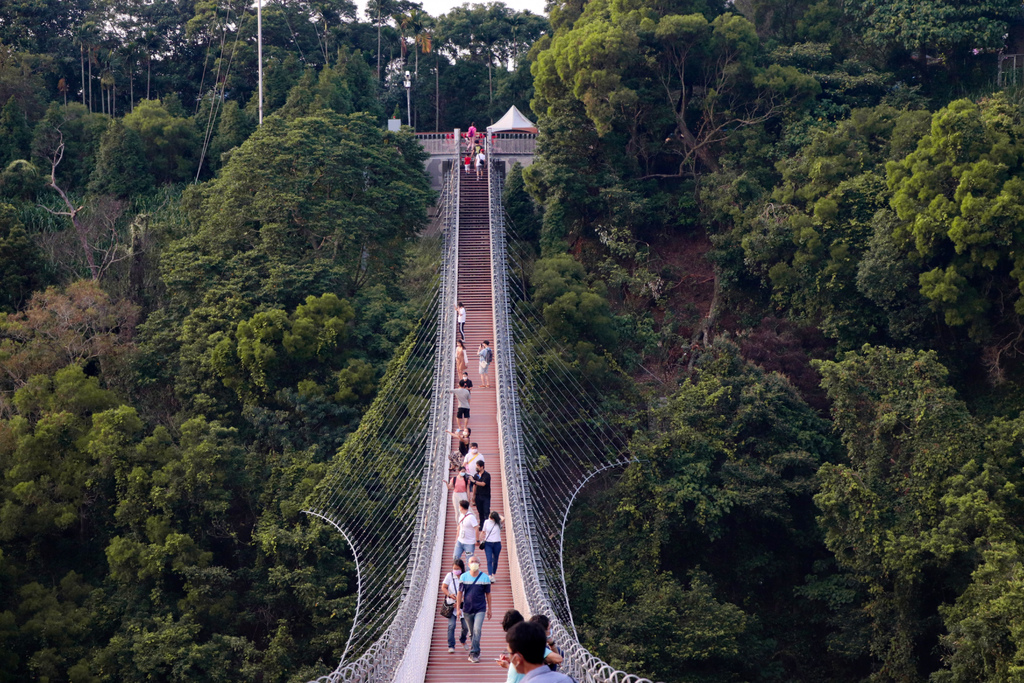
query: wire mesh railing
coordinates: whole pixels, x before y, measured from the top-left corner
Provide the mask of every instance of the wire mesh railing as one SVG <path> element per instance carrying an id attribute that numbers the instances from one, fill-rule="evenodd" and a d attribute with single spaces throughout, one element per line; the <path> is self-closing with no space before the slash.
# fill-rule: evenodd
<path id="1" fill-rule="evenodd" d="M 490 137 L 490 148 L 493 153 L 499 156 L 532 156 L 536 153 L 537 133 L 493 133 Z"/>
<path id="2" fill-rule="evenodd" d="M 597 475 L 632 462 L 615 430 L 603 419 L 600 407 L 563 363 L 541 331 L 533 324 L 525 285 L 513 275 L 519 269 L 517 248 L 509 242 L 502 199 L 503 181 L 496 158 L 502 154 L 490 139 L 486 152 L 489 168 L 489 202 L 491 234 L 498 414 L 506 494 L 511 520 L 505 524 L 518 570 L 514 578 L 514 599 L 529 613 L 543 613 L 550 618 L 552 635 L 564 652 L 563 669 L 579 681 L 590 683 L 649 683 L 648 679 L 616 669 L 590 653 L 579 641 L 572 618 L 563 565 L 565 528 L 572 505 L 582 488 Z M 541 364 L 535 362 L 542 353 L 546 360 Z"/>
<path id="3" fill-rule="evenodd" d="M 425 151 L 432 156 L 454 156 L 458 154 L 458 139 L 455 132 L 436 132 L 434 133 L 416 133 L 415 136 Z"/>
<path id="4" fill-rule="evenodd" d="M 442 427 L 448 424 L 452 412 L 451 369 L 454 365 L 455 306 L 457 289 L 458 209 L 458 163 L 453 159 L 440 200 L 446 214 L 440 267 L 434 294 L 416 329 L 411 332 L 388 367 L 377 396 L 357 428 L 336 455 L 329 474 L 313 494 L 307 513 L 336 527 L 352 548 L 357 572 L 357 597 L 352 629 L 336 670 L 316 680 L 321 683 L 394 680 L 399 670 L 421 652 L 416 649 L 422 638 L 413 638 L 424 611 L 432 610 L 431 587 L 435 595 L 445 510 L 444 481 L 450 443 Z"/>

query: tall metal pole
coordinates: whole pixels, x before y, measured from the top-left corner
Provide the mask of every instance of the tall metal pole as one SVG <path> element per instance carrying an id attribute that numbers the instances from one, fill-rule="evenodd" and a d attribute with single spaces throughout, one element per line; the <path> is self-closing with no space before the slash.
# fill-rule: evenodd
<path id="1" fill-rule="evenodd" d="M 259 113 L 258 118 L 260 127 L 263 121 L 263 71 L 262 48 L 262 0 L 258 0 L 257 7 L 257 22 L 258 44 L 258 69 Z"/>
<path id="2" fill-rule="evenodd" d="M 411 73 L 406 69 L 404 76 L 404 85 L 407 92 L 407 121 L 410 128 L 412 127 L 411 93 Z"/>

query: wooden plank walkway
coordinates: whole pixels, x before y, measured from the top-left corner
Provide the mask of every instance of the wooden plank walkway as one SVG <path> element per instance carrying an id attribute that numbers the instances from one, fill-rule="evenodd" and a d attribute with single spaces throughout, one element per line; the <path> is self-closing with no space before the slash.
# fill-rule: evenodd
<path id="1" fill-rule="evenodd" d="M 478 372 L 476 350 L 485 338 L 494 345 L 487 179 L 484 172 L 478 181 L 475 174 L 462 171 L 460 194 L 459 269 L 458 296 L 467 309 L 465 344 L 469 361 L 467 368 L 473 384 L 469 425 L 472 430 L 471 439 L 478 444 L 492 478 L 492 508 L 507 518 L 501 481 L 496 393 L 492 366 L 490 390 L 482 388 Z M 443 593 L 439 591 L 425 683 L 498 683 L 506 680 L 507 672 L 493 661 L 506 650 L 501 621 L 505 611 L 514 607 L 507 566 L 507 541 L 502 529 L 502 551 L 496 574 L 499 580 L 492 588 L 492 620 L 485 620 L 482 632 L 480 662 L 475 664 L 468 661 L 469 653 L 458 643 L 461 627 L 457 625 L 455 654 L 447 653 L 447 620 L 439 615 Z M 450 569 L 457 533 L 457 519 L 449 493 L 442 569 L 443 575 L 437 577 L 439 584 Z M 486 569 L 486 560 L 482 550 L 477 550 L 482 572 Z M 452 450 L 457 450 L 457 444 L 453 439 Z"/>

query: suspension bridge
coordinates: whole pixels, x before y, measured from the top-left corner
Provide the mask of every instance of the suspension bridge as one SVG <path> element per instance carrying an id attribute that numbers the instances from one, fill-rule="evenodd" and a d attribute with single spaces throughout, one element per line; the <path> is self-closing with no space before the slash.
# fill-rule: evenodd
<path id="1" fill-rule="evenodd" d="M 485 145 L 486 164 L 479 174 L 462 169 L 458 130 L 423 143 L 440 171 L 442 188 L 438 207 L 440 264 L 430 303 L 388 367 L 377 396 L 355 433 L 345 442 L 313 496 L 307 514 L 335 527 L 350 545 L 355 559 L 357 592 L 352 626 L 337 668 L 317 682 L 379 681 L 442 683 L 504 681 L 507 673 L 492 662 L 506 648 L 500 617 L 513 606 L 527 617 L 540 612 L 550 618 L 552 635 L 564 655 L 563 671 L 581 682 L 648 683 L 646 679 L 615 669 L 589 652 L 579 642 L 568 597 L 563 551 L 569 512 L 578 493 L 596 475 L 630 463 L 620 436 L 602 417 L 589 386 L 555 352 L 528 297 L 523 275 L 529 257 L 503 212 L 502 195 L 506 162 L 524 155 L 523 136 L 487 135 Z M 472 362 L 479 343 L 490 339 L 494 354 L 491 389 L 482 388 L 475 361 L 466 367 L 473 382 L 470 427 L 493 479 L 492 508 L 503 514 L 502 551 L 492 596 L 493 619 L 484 622 L 480 663 L 471 663 L 461 646 L 451 655 L 447 648 L 447 619 L 439 614 L 443 598 L 439 586 L 451 565 L 458 523 L 445 483 L 449 475 L 449 456 L 457 447 L 448 431 L 454 423 L 456 304 L 466 305 L 465 346 Z"/>

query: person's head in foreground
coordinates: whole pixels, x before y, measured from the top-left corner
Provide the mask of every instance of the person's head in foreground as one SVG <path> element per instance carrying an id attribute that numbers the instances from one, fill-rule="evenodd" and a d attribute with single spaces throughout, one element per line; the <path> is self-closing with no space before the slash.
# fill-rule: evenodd
<path id="1" fill-rule="evenodd" d="M 543 665 L 546 645 L 546 634 L 542 627 L 534 622 L 525 621 L 513 625 L 506 633 L 507 650 L 511 662 L 519 673 L 527 673 Z"/>

